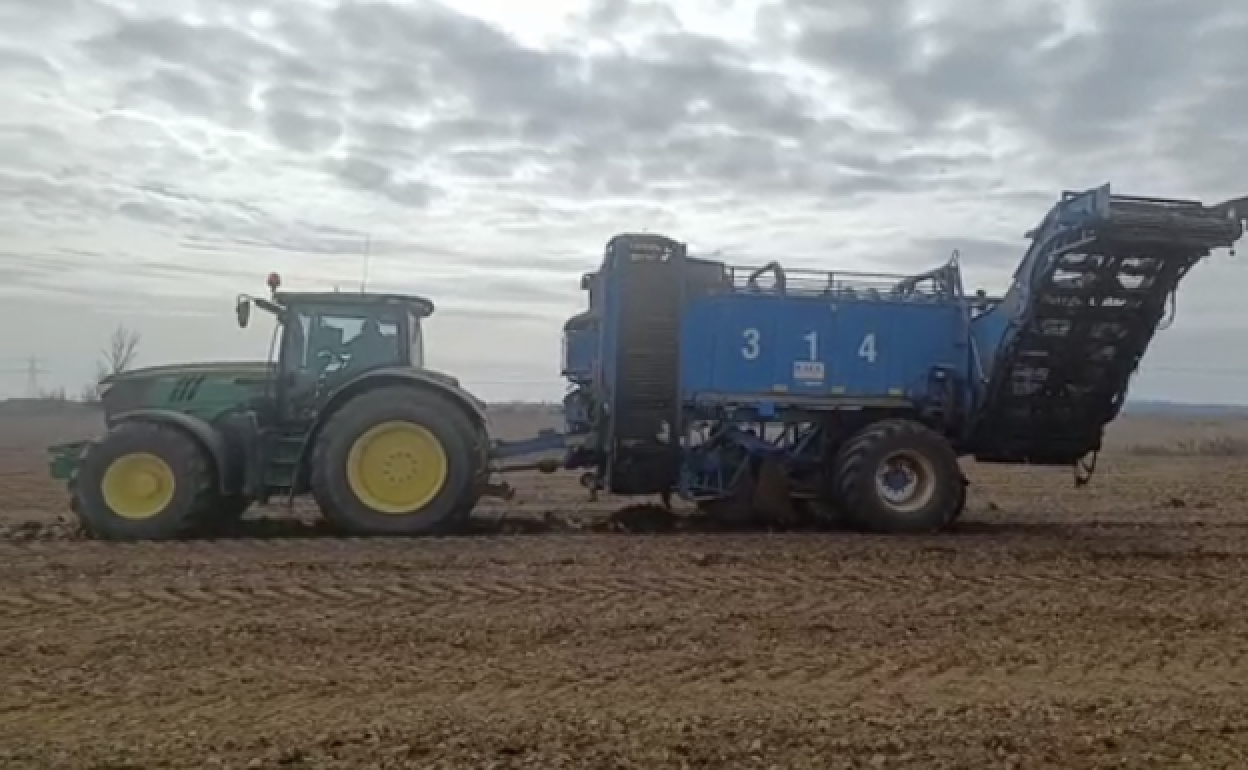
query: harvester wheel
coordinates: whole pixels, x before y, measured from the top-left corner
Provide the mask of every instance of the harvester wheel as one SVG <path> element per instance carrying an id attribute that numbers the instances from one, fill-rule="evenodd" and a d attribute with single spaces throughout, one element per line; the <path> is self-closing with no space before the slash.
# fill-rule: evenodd
<path id="1" fill-rule="evenodd" d="M 966 508 L 967 500 L 967 489 L 970 483 L 963 477 L 959 483 L 957 501 L 951 514 L 948 524 L 952 524 L 960 518 Z"/>
<path id="2" fill-rule="evenodd" d="M 864 530 L 881 533 L 916 533 L 937 531 L 951 522 L 965 501 L 965 487 L 956 454 L 946 438 L 919 423 L 905 419 L 888 419 L 869 425 L 848 441 L 838 453 L 834 468 L 837 498 L 851 524 Z"/>
<path id="3" fill-rule="evenodd" d="M 393 386 L 369 391 L 352 400 L 328 420 L 316 444 L 311 463 L 311 483 L 313 494 L 326 517 L 338 528 L 357 534 L 402 535 L 430 534 L 448 527 L 470 512 L 475 499 L 478 458 L 473 446 L 474 428 L 458 407 L 441 396 L 409 386 Z"/>
<path id="4" fill-rule="evenodd" d="M 213 471 L 208 456 L 194 440 L 175 428 L 154 423 L 126 422 L 117 426 L 87 449 L 82 458 L 75 481 L 73 507 L 86 530 L 95 537 L 111 540 L 168 540 L 200 534 L 212 512 L 216 498 Z"/>

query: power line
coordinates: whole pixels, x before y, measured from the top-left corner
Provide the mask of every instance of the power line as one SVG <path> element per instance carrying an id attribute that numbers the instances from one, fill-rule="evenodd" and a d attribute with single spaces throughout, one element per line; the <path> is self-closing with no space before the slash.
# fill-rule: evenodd
<path id="1" fill-rule="evenodd" d="M 33 354 L 23 359 L 22 365 L 0 368 L 0 374 L 19 375 L 23 377 L 25 381 L 24 395 L 28 398 L 37 398 L 41 392 L 41 377 L 50 373 L 38 356 Z"/>
<path id="2" fill-rule="evenodd" d="M 32 355 L 27 358 L 26 377 L 26 393 L 28 398 L 37 398 L 40 394 L 40 387 L 39 378 L 41 374 L 46 372 L 37 356 Z"/>

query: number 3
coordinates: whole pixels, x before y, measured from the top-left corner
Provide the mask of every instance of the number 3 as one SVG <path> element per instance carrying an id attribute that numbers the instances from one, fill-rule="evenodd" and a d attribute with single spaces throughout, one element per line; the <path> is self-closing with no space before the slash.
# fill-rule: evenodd
<path id="1" fill-rule="evenodd" d="M 757 359 L 760 353 L 760 334 L 758 330 L 754 328 L 748 328 L 743 331 L 743 337 L 745 344 L 741 349 L 743 358 L 747 360 L 753 360 Z"/>
<path id="2" fill-rule="evenodd" d="M 870 363 L 875 363 L 877 356 L 875 336 L 874 333 L 868 333 L 863 338 L 858 351 L 858 355 Z"/>

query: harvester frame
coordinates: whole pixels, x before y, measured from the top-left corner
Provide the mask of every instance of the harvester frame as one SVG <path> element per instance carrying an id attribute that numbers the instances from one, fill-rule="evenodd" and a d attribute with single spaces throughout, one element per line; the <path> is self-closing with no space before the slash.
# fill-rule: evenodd
<path id="1" fill-rule="evenodd" d="M 1245 198 L 1207 207 L 1198 201 L 1116 195 L 1106 186 L 1063 194 L 1037 227 L 1005 296 L 965 295 L 956 252 L 947 264 L 916 276 L 859 275 L 817 270 L 786 270 L 775 261 L 754 269 L 691 256 L 684 243 L 655 233 L 617 234 L 607 245 L 600 268 L 581 279 L 590 307 L 564 324 L 565 418 L 570 436 L 565 468 L 582 471 L 585 486 L 619 495 L 679 495 L 713 516 L 740 520 L 810 517 L 881 533 L 938 531 L 960 517 L 966 502 L 966 483 L 957 460 L 1074 467 L 1077 483 L 1087 482 L 1107 424 L 1118 416 L 1130 382 L 1183 276 L 1215 248 L 1232 248 L 1244 231 Z"/>

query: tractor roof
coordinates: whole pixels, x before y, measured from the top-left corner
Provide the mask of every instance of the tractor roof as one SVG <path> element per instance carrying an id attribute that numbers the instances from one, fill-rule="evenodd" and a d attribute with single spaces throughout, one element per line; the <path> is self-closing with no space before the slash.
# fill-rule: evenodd
<path id="1" fill-rule="evenodd" d="M 274 293 L 274 299 L 282 305 L 302 304 L 337 305 L 356 307 L 368 305 L 397 306 L 410 311 L 420 317 L 429 317 L 434 311 L 434 303 L 430 299 L 415 295 L 361 292 L 297 292 L 279 291 Z"/>

